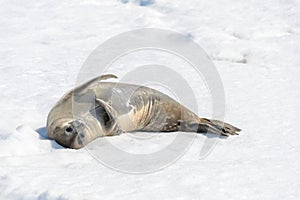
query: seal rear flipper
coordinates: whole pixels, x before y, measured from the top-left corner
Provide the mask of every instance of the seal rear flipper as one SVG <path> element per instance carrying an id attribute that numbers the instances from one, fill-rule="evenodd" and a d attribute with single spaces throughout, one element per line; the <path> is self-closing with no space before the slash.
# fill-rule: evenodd
<path id="1" fill-rule="evenodd" d="M 204 133 L 211 133 L 219 135 L 228 136 L 228 135 L 224 133 L 221 129 L 217 128 L 214 126 L 210 124 L 204 123 L 189 123 L 184 125 L 182 124 L 181 123 L 180 130 L 181 131 L 191 132 Z"/>
<path id="2" fill-rule="evenodd" d="M 209 127 L 209 131 L 207 132 L 210 132 L 225 136 L 234 135 L 238 135 L 241 130 L 241 129 L 238 128 L 234 126 L 224 122 L 217 120 L 213 120 L 204 118 L 200 118 L 200 122 L 199 127 L 200 125 L 200 124 L 204 124 L 208 126 Z"/>
<path id="3" fill-rule="evenodd" d="M 238 130 L 241 130 L 237 128 L 231 128 L 231 125 L 224 123 L 224 126 L 220 126 L 211 122 L 206 122 L 202 123 L 192 122 L 189 123 L 185 122 L 181 122 L 180 125 L 179 131 L 189 132 L 206 133 L 211 133 L 224 136 L 234 135 L 238 135 Z"/>

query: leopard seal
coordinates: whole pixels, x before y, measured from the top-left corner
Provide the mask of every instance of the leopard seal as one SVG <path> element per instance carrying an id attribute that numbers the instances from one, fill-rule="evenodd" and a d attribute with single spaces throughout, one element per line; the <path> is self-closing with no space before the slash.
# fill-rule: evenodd
<path id="1" fill-rule="evenodd" d="M 117 135 L 124 132 L 137 131 L 171 132 L 176 131 L 204 133 L 212 133 L 225 136 L 236 135 L 242 130 L 225 122 L 211 119 L 199 118 L 196 114 L 167 95 L 154 89 L 148 87 L 130 84 L 113 82 L 101 82 L 110 78 L 117 78 L 117 76 L 110 74 L 106 74 L 95 78 L 67 92 L 54 106 L 50 111 L 47 118 L 47 135 L 61 145 L 68 148 L 79 149 L 99 137 Z"/>

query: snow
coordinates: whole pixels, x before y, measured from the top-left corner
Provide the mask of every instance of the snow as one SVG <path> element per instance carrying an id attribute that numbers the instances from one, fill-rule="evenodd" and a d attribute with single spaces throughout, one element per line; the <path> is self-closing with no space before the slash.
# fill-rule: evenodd
<path id="1" fill-rule="evenodd" d="M 295 0 L 236 1 L 232 0 L 189 1 L 159 0 L 107 0 L 41 1 L 1 0 L 0 5 L 0 89 L 0 199 L 198 199 L 300 199 L 300 142 L 298 130 L 300 103 L 299 76 L 300 8 L 299 1 Z M 196 135 L 193 143 L 180 159 L 165 168 L 153 173 L 139 174 L 134 175 L 113 170 L 101 164 L 85 149 L 77 150 L 65 149 L 47 138 L 44 127 L 48 111 L 62 95 L 75 85 L 77 74 L 88 55 L 100 44 L 113 36 L 126 31 L 146 27 L 150 27 L 174 30 L 184 34 L 199 44 L 208 54 L 214 63 L 222 79 L 226 97 L 226 121 L 238 126 L 243 130 L 240 135 L 226 139 L 219 139 L 215 147 L 207 157 L 199 159 L 201 148 L 207 137 L 203 135 Z M 198 115 L 207 117 L 211 116 L 211 102 L 209 93 L 203 82 L 195 80 L 188 67 L 184 67 L 180 60 L 149 52 L 133 55 L 115 64 L 115 73 L 121 76 L 124 69 L 137 65 L 149 64 L 154 58 L 163 64 L 173 65 L 181 69 L 184 77 L 188 77 L 197 97 L 202 106 L 198 110 Z M 161 134 L 141 142 L 129 134 L 125 134 L 111 138 L 112 142 L 132 153 L 139 151 L 146 152 L 163 147 L 176 133 Z"/>

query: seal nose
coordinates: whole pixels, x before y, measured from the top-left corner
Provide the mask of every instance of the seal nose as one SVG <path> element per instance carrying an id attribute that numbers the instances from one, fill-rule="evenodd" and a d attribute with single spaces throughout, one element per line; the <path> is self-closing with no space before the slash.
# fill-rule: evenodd
<path id="1" fill-rule="evenodd" d="M 83 121 L 79 120 L 74 120 L 72 124 L 75 128 L 80 130 L 84 128 L 85 124 Z"/>

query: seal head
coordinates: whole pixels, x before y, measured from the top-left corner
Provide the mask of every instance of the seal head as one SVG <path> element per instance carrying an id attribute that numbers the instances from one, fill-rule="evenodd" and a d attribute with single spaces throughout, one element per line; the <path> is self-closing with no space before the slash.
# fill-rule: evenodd
<path id="1" fill-rule="evenodd" d="M 49 130 L 48 133 L 49 137 L 54 139 L 61 145 L 65 147 L 77 149 L 81 148 L 87 144 L 91 139 L 91 130 L 84 121 L 76 119 L 58 119 L 51 124 L 51 126 L 53 130 Z"/>

